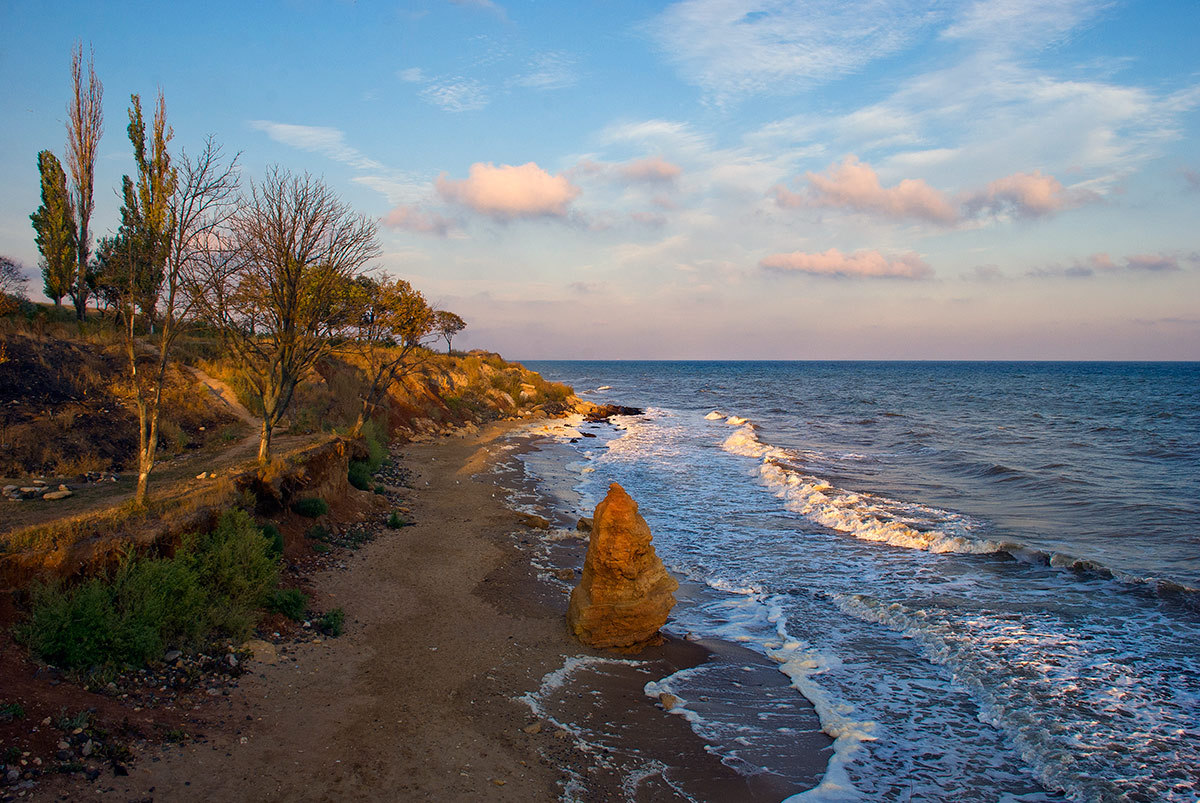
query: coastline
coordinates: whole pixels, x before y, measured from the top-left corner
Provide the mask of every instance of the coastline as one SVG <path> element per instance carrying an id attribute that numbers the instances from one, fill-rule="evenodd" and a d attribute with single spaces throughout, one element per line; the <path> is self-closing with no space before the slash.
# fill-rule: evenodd
<path id="1" fill-rule="evenodd" d="M 127 777 L 104 777 L 92 789 L 123 799 L 207 800 L 211 799 L 330 800 L 393 797 L 408 799 L 539 799 L 638 800 L 687 799 L 687 789 L 702 789 L 704 800 L 778 800 L 798 790 L 761 776 L 749 780 L 720 762 L 682 716 L 669 715 L 641 690 L 645 683 L 712 658 L 705 645 L 674 639 L 633 658 L 587 650 L 570 639 L 563 624 L 567 596 L 539 579 L 521 543 L 537 535 L 505 502 L 508 494 L 488 468 L 513 449 L 498 447 L 522 421 L 485 426 L 479 433 L 399 446 L 402 464 L 413 473 L 409 502 L 416 524 L 385 534 L 314 580 L 323 605 L 343 607 L 349 624 L 341 638 L 289 646 L 275 663 L 254 663 L 231 694 L 210 704 L 211 729 L 182 745 L 142 748 Z M 554 717 L 537 717 L 524 698 L 538 691 L 546 678 L 578 661 L 620 670 L 572 677 L 566 700 Z M 588 722 L 619 736 L 593 743 L 579 737 Z M 37 789 L 37 798 L 54 800 L 71 784 L 67 779 Z M 818 748 L 805 751 L 818 778 L 825 764 Z M 514 448 L 537 448 L 525 437 Z"/>

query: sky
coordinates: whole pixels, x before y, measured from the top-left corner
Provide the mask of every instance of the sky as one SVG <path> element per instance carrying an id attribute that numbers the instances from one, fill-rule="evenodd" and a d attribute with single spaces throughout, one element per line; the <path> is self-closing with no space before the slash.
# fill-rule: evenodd
<path id="1" fill-rule="evenodd" d="M 95 233 L 117 228 L 121 175 L 135 171 L 125 128 L 131 92 L 147 101 L 162 89 L 176 149 L 194 153 L 209 135 L 239 157 L 245 187 L 273 164 L 319 176 L 358 211 L 379 221 L 380 272 L 410 280 L 435 305 L 458 312 L 469 324 L 454 346 L 495 350 L 513 359 L 1200 359 L 1200 9 L 1194 0 L 765 1 L 695 0 L 676 2 L 468 0 L 149 3 L 0 0 L 0 252 L 27 266 L 30 297 L 42 297 L 30 214 L 40 204 L 37 153 L 46 147 L 63 157 L 71 49 L 77 41 L 92 49 L 104 93 L 105 130 L 97 165 Z"/>

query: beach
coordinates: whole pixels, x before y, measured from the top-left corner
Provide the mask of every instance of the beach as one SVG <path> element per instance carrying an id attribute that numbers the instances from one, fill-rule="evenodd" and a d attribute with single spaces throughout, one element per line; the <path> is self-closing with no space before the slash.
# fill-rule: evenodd
<path id="1" fill-rule="evenodd" d="M 344 560 L 345 568 L 314 578 L 322 608 L 343 607 L 347 624 L 342 637 L 287 646 L 273 663 L 255 662 L 230 694 L 205 706 L 209 726 L 184 744 L 140 748 L 127 778 L 106 776 L 93 788 L 121 800 L 342 800 L 355 799 L 502 800 L 778 800 L 800 789 L 773 776 L 743 777 L 712 755 L 682 716 L 669 714 L 643 690 L 644 683 L 714 659 L 706 646 L 676 638 L 634 657 L 584 649 L 568 636 L 564 621 L 566 594 L 539 578 L 523 545 L 546 534 L 506 505 L 505 471 L 491 471 L 500 459 L 537 446 L 528 436 L 506 440 L 516 425 L 505 421 L 473 434 L 399 446 L 400 462 L 413 472 L 408 500 L 415 525 L 388 532 Z M 814 782 L 824 766 L 823 737 L 810 710 L 812 744 L 796 754 Z M 725 657 L 756 666 L 763 683 L 786 682 L 767 660 L 724 644 Z M 65 788 L 47 783 L 38 796 L 55 800 Z M 582 563 L 582 541 L 573 548 Z"/>

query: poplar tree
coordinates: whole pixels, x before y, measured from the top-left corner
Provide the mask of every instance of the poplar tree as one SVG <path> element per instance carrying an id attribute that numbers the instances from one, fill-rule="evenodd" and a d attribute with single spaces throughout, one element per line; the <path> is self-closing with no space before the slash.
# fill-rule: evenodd
<path id="1" fill-rule="evenodd" d="M 103 131 L 102 86 L 94 71 L 94 53 L 90 54 L 87 65 L 88 79 L 84 84 L 82 43 L 78 43 L 72 55 L 73 96 L 68 105 L 67 128 L 68 139 L 67 160 L 72 180 L 73 207 L 75 216 L 76 268 L 71 294 L 78 320 L 83 321 L 90 288 L 90 271 L 89 266 L 90 246 L 89 223 L 94 208 L 93 197 L 95 163 L 98 143 Z"/>
<path id="2" fill-rule="evenodd" d="M 57 157 L 48 149 L 38 153 L 38 165 L 41 181 L 41 206 L 30 217 L 36 233 L 35 242 L 42 256 L 41 265 L 45 293 L 58 306 L 71 289 L 75 272 L 76 251 L 73 206 L 67 189 L 65 173 Z"/>

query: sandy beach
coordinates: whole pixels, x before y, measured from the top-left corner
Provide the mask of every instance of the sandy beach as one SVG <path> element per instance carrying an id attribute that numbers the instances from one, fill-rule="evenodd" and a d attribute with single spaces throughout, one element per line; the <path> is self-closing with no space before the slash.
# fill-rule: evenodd
<path id="1" fill-rule="evenodd" d="M 469 436 L 403 446 L 401 461 L 413 474 L 410 504 L 417 524 L 386 534 L 346 559 L 344 568 L 315 578 L 322 607 L 343 607 L 348 627 L 340 638 L 286 647 L 274 663 L 255 663 L 232 694 L 212 703 L 213 728 L 184 745 L 143 749 L 128 777 L 103 779 L 92 788 L 103 796 L 123 800 L 667 800 L 778 800 L 800 789 L 773 776 L 742 777 L 710 754 L 682 717 L 669 714 L 642 692 L 643 684 L 704 660 L 722 660 L 703 645 L 672 639 L 635 657 L 588 651 L 569 638 L 563 621 L 567 595 L 538 580 L 520 543 L 538 536 L 506 503 L 495 474 L 476 476 L 505 451 L 498 446 L 513 424 L 495 424 Z M 543 689 L 544 679 L 571 661 L 588 665 L 556 693 L 554 718 L 539 717 L 522 697 Z M 797 755 L 816 781 L 824 766 L 828 739 L 815 730 L 797 739 Z M 751 661 L 759 682 L 784 684 L 786 679 L 766 662 L 727 644 L 725 660 Z M 64 789 L 50 784 L 39 792 L 46 800 L 62 796 Z"/>

